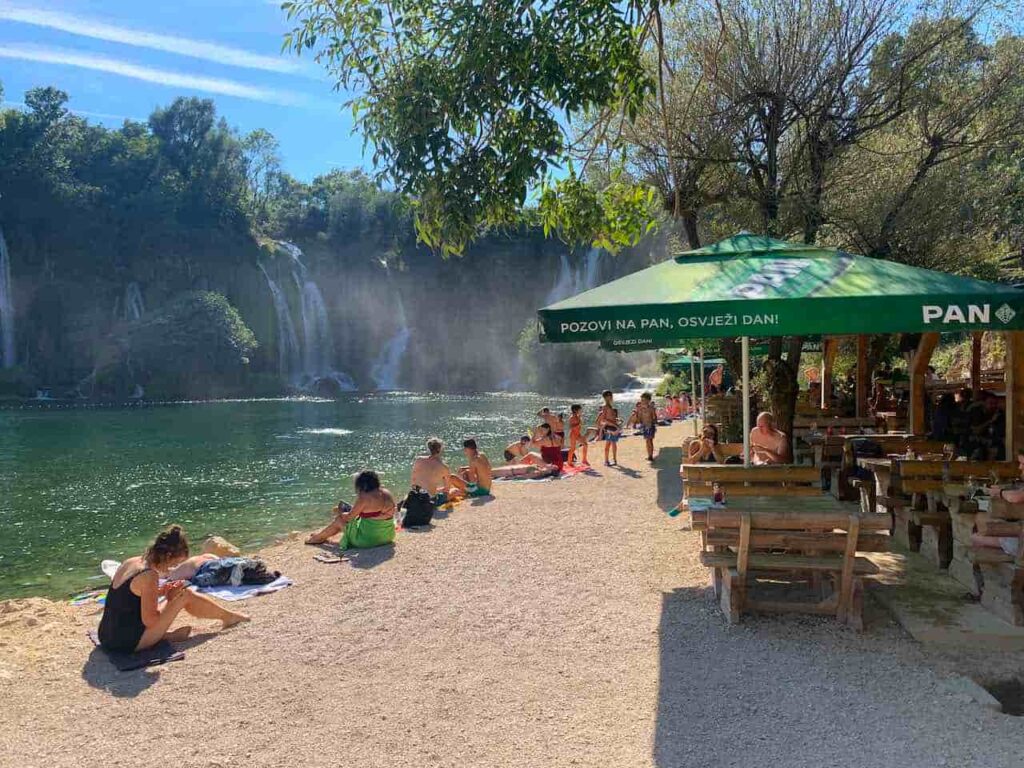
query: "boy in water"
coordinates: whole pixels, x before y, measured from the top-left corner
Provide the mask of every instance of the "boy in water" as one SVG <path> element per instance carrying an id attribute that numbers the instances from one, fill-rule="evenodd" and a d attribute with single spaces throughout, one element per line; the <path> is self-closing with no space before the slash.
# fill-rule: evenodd
<path id="1" fill-rule="evenodd" d="M 486 455 L 479 451 L 475 439 L 469 437 L 463 441 L 463 450 L 469 462 L 468 466 L 459 468 L 458 473 L 450 476 L 449 481 L 450 485 L 461 491 L 468 497 L 481 497 L 491 495 L 492 477 L 492 467 Z"/>
<path id="2" fill-rule="evenodd" d="M 648 455 L 647 459 L 650 463 L 654 461 L 654 439 L 657 429 L 657 412 L 652 399 L 652 395 L 648 392 L 644 392 L 627 422 L 627 428 L 634 425 L 639 426 L 641 433 L 645 440 Z"/>
<path id="3" fill-rule="evenodd" d="M 617 465 L 617 443 L 621 435 L 620 422 L 617 409 L 613 406 L 613 393 L 609 390 L 605 390 L 602 394 L 604 402 L 599 411 L 596 426 L 597 432 L 605 442 L 604 454 L 605 454 L 605 466 Z M 611 453 L 611 461 L 608 460 Z"/>

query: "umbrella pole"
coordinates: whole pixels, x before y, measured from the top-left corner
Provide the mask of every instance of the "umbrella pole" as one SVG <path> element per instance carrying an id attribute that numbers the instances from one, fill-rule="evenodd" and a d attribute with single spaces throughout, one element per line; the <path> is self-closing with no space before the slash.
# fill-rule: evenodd
<path id="1" fill-rule="evenodd" d="M 743 384 L 742 393 L 743 409 L 742 413 L 744 464 L 750 466 L 750 395 L 749 376 L 750 372 L 749 347 L 749 337 L 744 336 L 741 340 L 742 364 L 742 380 Z"/>
<path id="2" fill-rule="evenodd" d="M 704 374 L 705 370 L 704 363 L 704 357 L 703 348 L 701 347 L 699 351 L 699 366 L 701 378 L 701 397 L 700 414 L 702 425 L 706 419 L 706 392 L 707 386 Z"/>
<path id="3" fill-rule="evenodd" d="M 696 410 L 696 372 L 692 347 L 690 350 L 691 372 L 691 388 L 690 409 L 693 420 L 694 436 L 699 436 L 698 422 Z"/>

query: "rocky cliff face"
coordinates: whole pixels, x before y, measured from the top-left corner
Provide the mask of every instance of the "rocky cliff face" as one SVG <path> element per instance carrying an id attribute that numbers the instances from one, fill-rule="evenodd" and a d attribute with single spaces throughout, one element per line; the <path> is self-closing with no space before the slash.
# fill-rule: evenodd
<path id="1" fill-rule="evenodd" d="M 565 245 L 530 231 L 488 235 L 468 249 L 464 257 L 446 260 L 422 247 L 399 253 L 376 253 L 373 245 L 356 241 L 340 246 L 322 241 L 259 244 L 254 240 L 233 242 L 229 258 L 204 259 L 202 252 L 150 264 L 145 274 L 110 274 L 106 268 L 64 275 L 46 268 L 49 260 L 16 235 L 8 237 L 12 275 L 5 296 L 13 295 L 16 363 L 21 374 L 58 395 L 73 393 L 110 351 L 110 339 L 186 290 L 209 290 L 226 295 L 260 343 L 249 362 L 248 389 L 262 394 L 293 389 L 397 388 L 440 391 L 492 390 L 517 384 L 517 338 L 540 306 L 663 259 L 668 251 L 663 238 L 653 238 L 641 247 L 615 256 L 596 252 L 571 252 Z"/>

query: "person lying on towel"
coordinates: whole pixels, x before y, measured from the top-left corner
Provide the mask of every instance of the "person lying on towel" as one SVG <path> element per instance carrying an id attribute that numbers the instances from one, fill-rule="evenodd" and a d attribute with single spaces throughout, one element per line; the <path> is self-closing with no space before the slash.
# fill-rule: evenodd
<path id="1" fill-rule="evenodd" d="M 306 543 L 313 545 L 325 543 L 335 535 L 340 534 L 339 549 L 343 551 L 352 548 L 370 548 L 393 543 L 395 536 L 395 525 L 396 503 L 391 492 L 382 487 L 377 473 L 371 470 L 364 470 L 356 475 L 354 484 L 357 495 L 355 503 L 351 505 L 343 501 L 334 508 L 335 518 L 329 525 L 307 538 Z"/>

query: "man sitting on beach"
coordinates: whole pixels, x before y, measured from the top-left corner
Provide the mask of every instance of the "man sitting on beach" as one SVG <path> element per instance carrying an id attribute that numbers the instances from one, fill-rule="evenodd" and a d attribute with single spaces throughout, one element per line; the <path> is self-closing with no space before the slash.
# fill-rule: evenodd
<path id="1" fill-rule="evenodd" d="M 654 439 L 657 429 L 657 412 L 653 402 L 651 393 L 644 392 L 627 422 L 627 428 L 634 425 L 638 426 L 645 441 L 649 462 L 654 462 Z"/>
<path id="2" fill-rule="evenodd" d="M 447 502 L 449 491 L 449 479 L 452 473 L 449 468 L 442 460 L 443 443 L 438 437 L 431 437 L 426 442 L 428 455 L 416 458 L 413 464 L 410 482 L 410 487 L 418 487 L 426 491 L 434 501 L 435 505 L 441 505 Z"/>
<path id="3" fill-rule="evenodd" d="M 453 474 L 449 478 L 450 485 L 468 497 L 481 497 L 491 495 L 491 489 L 493 476 L 491 465 L 486 455 L 479 451 L 476 440 L 472 438 L 468 438 L 463 441 L 464 452 L 469 462 L 468 466 L 460 467 L 457 474 Z"/>
<path id="4" fill-rule="evenodd" d="M 789 456 L 789 442 L 785 433 L 775 429 L 773 415 L 769 412 L 763 412 L 758 415 L 755 428 L 750 432 L 751 463 L 756 465 L 777 464 L 785 464 Z"/>

